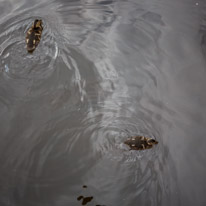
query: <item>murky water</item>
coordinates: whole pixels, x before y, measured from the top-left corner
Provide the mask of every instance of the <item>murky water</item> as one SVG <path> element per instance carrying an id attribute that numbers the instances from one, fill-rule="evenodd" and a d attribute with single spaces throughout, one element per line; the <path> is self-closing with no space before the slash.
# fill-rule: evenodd
<path id="1" fill-rule="evenodd" d="M 76 206 L 80 205 L 131 206 L 139 205 L 152 206 L 206 205 L 206 158 L 205 154 L 206 142 L 206 21 L 206 2 L 202 0 L 163 0 L 130 0 L 126 1 L 120 0 L 52 0 L 18 1 L 0 0 L 0 147 L 0 206 Z M 27 54 L 25 40 L 26 32 L 36 18 L 42 18 L 44 28 L 41 41 L 33 54 Z M 124 139 L 134 135 L 144 135 L 156 138 L 160 143 L 150 150 L 140 151 L 129 151 L 123 146 Z"/>

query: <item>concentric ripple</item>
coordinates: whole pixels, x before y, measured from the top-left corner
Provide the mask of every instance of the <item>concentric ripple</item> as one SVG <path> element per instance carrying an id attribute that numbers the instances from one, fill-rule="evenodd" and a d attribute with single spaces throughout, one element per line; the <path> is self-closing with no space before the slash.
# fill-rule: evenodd
<path id="1" fill-rule="evenodd" d="M 18 19 L 13 22 L 9 24 L 10 18 L 2 27 L 3 31 L 0 36 L 1 46 L 0 54 L 1 56 L 1 68 L 7 77 L 13 79 L 26 79 L 30 78 L 37 79 L 45 78 L 47 76 L 54 70 L 54 64 L 58 54 L 58 46 L 56 42 L 55 43 L 55 38 L 52 34 L 50 30 L 46 20 L 40 17 L 32 17 L 32 18 L 21 20 Z M 43 21 L 43 33 L 42 38 L 38 46 L 35 51 L 31 55 L 27 52 L 25 40 L 26 33 L 28 29 L 36 18 L 41 18 Z"/>

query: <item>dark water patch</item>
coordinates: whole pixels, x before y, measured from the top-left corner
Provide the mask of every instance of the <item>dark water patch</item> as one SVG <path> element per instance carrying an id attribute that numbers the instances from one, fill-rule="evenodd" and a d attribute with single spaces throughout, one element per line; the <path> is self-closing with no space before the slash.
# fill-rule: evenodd
<path id="1" fill-rule="evenodd" d="M 203 53 L 203 54 L 206 58 L 206 17 L 203 17 L 202 22 L 200 27 L 200 31 L 201 45 Z"/>
<path id="2" fill-rule="evenodd" d="M 164 26 L 165 25 L 162 19 L 161 15 L 151 12 L 148 12 L 146 13 L 142 16 L 143 18 L 144 19 L 151 23 L 152 22 L 153 24 L 153 22 L 158 24 L 162 26 Z"/>

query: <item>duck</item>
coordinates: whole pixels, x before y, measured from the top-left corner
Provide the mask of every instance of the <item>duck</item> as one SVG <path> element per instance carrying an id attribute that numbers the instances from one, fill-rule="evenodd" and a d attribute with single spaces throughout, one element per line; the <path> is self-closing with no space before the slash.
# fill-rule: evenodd
<path id="1" fill-rule="evenodd" d="M 43 29 L 42 22 L 42 20 L 40 19 L 36 19 L 33 23 L 33 24 L 28 30 L 26 36 L 27 51 L 30 53 L 31 53 L 35 50 L 38 45 L 40 41 Z"/>
<path id="2" fill-rule="evenodd" d="M 135 137 L 131 137 L 127 139 L 124 143 L 130 147 L 130 150 L 143 150 L 152 148 L 154 145 L 158 144 L 158 141 L 152 138 L 147 137 L 143 136 L 133 136 Z"/>

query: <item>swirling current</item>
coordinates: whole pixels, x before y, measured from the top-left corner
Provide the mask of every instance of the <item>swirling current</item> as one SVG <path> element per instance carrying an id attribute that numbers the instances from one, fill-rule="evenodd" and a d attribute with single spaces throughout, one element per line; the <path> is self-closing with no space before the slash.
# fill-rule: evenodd
<path id="1" fill-rule="evenodd" d="M 204 88 L 206 87 L 206 3 L 202 0 L 197 1 L 191 0 L 174 1 L 150 0 L 143 1 L 139 0 L 43 0 L 25 1 L 0 0 L 0 147 L 0 206 L 76 206 L 80 205 L 97 206 L 155 206 L 206 205 L 205 149 L 206 143 L 206 97 Z M 36 18 L 43 20 L 43 31 L 41 41 L 32 55 L 27 52 L 25 39 L 26 33 Z M 142 135 L 157 139 L 159 144 L 151 149 L 142 151 L 130 151 L 124 143 L 127 137 Z"/>

